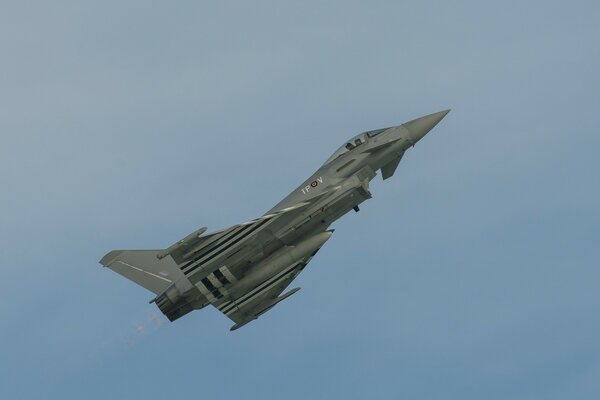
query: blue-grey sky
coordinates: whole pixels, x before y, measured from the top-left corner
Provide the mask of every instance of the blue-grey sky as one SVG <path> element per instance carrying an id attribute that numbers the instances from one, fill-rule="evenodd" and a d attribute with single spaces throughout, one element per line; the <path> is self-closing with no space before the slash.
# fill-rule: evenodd
<path id="1" fill-rule="evenodd" d="M 5 2 L 0 13 L 0 231 L 2 266 L 0 313 L 0 399 L 132 399 L 137 398 L 344 399 L 593 399 L 600 393 L 600 201 L 598 149 L 600 145 L 600 4 L 596 1 L 545 1 L 486 2 L 378 1 L 201 1 Z M 393 125 L 446 108 L 454 110 L 406 156 L 393 180 L 373 182 L 374 199 L 335 224 L 336 233 L 297 281 L 303 290 L 254 323 L 230 334 L 230 321 L 213 309 L 204 309 L 170 324 L 149 301 L 153 295 L 96 263 L 107 251 L 117 248 L 163 248 L 201 226 L 217 229 L 261 215 L 310 174 L 347 138 L 365 130 Z"/>

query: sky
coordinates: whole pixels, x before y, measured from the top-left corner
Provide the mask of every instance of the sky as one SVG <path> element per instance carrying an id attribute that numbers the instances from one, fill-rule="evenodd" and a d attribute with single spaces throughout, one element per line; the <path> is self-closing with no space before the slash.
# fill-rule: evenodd
<path id="1" fill-rule="evenodd" d="M 600 392 L 600 182 L 598 157 L 600 116 L 600 4 L 596 1 L 304 1 L 202 1 L 4 2 L 0 14 L 0 253 L 2 260 L 0 319 L 0 399 L 129 399 L 133 398 L 350 399 L 592 399 Z M 393 180 L 372 182 L 373 199 L 334 224 L 335 233 L 295 283 L 303 290 L 244 328 L 229 333 L 232 322 L 210 307 L 170 323 L 150 301 L 154 295 L 97 263 L 110 249 L 165 248 L 203 225 L 215 230 L 260 216 L 309 176 L 348 138 L 363 131 L 395 125 L 449 107 L 453 111 L 404 158 Z"/>

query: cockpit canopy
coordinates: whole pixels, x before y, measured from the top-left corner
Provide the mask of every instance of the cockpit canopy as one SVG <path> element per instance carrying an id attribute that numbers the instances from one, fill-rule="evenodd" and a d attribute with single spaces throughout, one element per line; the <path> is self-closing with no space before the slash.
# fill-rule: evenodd
<path id="1" fill-rule="evenodd" d="M 327 164 L 348 152 L 351 151 L 365 143 L 371 138 L 383 132 L 390 128 L 384 128 L 376 130 L 364 132 L 354 137 L 332 154 L 332 156 L 324 163 Z"/>

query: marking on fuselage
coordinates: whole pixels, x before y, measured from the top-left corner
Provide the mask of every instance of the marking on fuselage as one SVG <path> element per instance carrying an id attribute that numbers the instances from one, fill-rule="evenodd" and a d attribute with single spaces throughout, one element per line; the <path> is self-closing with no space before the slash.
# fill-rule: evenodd
<path id="1" fill-rule="evenodd" d="M 301 191 L 303 194 L 307 194 L 309 193 L 311 189 L 315 188 L 324 181 L 322 177 L 318 177 L 303 188 L 302 187 Z"/>
<path id="2" fill-rule="evenodd" d="M 253 225 L 244 225 L 240 230 L 232 230 L 236 233 L 230 233 L 223 238 L 215 242 L 215 245 L 201 256 L 181 267 L 185 275 L 189 276 L 196 270 L 227 251 L 235 245 L 250 236 L 254 232 L 266 225 L 274 219 L 265 219 Z"/>
<path id="3" fill-rule="evenodd" d="M 216 270 L 212 273 L 213 277 L 214 275 L 223 286 L 229 284 L 230 282 L 223 274 L 220 270 Z"/>
<path id="4" fill-rule="evenodd" d="M 216 274 L 212 273 L 207 276 L 207 277 L 210 282 L 211 283 L 212 283 L 215 288 L 219 288 L 223 286 L 223 282 L 222 284 L 215 275 Z"/>
<path id="5" fill-rule="evenodd" d="M 196 286 L 201 293 L 201 294 L 205 296 L 209 302 L 213 303 L 216 299 L 214 295 L 210 292 L 202 282 L 198 282 L 195 286 Z"/>
<path id="6" fill-rule="evenodd" d="M 237 282 L 237 279 L 231 272 L 228 268 L 227 266 L 221 266 L 223 267 L 219 268 L 219 271 L 223 272 L 222 273 L 229 282 L 233 283 Z"/>
<path id="7" fill-rule="evenodd" d="M 219 299 L 223 297 L 224 296 L 218 288 L 214 286 L 207 276 L 200 281 L 205 288 L 217 299 Z"/>

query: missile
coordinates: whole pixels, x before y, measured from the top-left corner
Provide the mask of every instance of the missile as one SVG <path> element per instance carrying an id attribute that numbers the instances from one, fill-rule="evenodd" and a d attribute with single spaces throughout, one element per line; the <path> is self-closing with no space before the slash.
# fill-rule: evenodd
<path id="1" fill-rule="evenodd" d="M 172 245 L 166 249 L 156 254 L 156 257 L 160 260 L 177 251 L 183 248 L 188 246 L 198 239 L 207 229 L 207 227 L 203 227 L 199 229 L 188 235 L 184 238 Z"/>
<path id="2" fill-rule="evenodd" d="M 245 320 L 237 323 L 230 328 L 230 331 L 234 331 L 240 328 L 250 322 L 254 320 L 271 309 L 280 302 L 286 299 L 301 289 L 297 287 L 278 297 L 273 300 L 264 307 L 261 311 Z"/>
<path id="3" fill-rule="evenodd" d="M 265 305 L 263 309 L 256 314 L 257 318 L 271 309 L 277 304 L 291 296 L 297 292 L 302 288 L 298 287 L 295 287 L 297 288 L 292 289 L 284 294 L 276 298 L 266 305 Z"/>
<path id="4" fill-rule="evenodd" d="M 331 236 L 334 230 L 330 230 L 312 236 L 292 246 L 285 246 L 270 256 L 253 267 L 246 276 L 239 281 L 235 286 L 231 288 L 231 297 L 235 299 L 247 292 L 261 283 L 276 275 L 288 267 L 314 254 Z"/>

